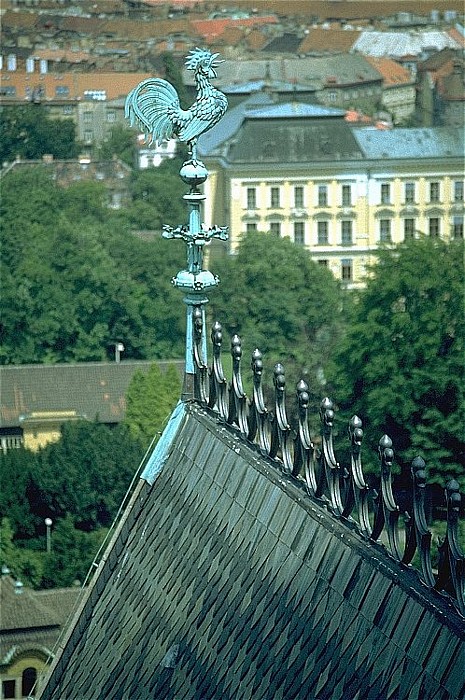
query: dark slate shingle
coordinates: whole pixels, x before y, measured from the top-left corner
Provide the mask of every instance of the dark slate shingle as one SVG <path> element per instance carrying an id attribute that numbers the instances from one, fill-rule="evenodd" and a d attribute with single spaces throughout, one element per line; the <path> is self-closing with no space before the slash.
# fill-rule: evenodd
<path id="1" fill-rule="evenodd" d="M 237 434 L 195 404 L 184 404 L 182 421 L 169 447 L 170 456 L 151 487 L 142 479 L 111 545 L 120 543 L 117 555 L 107 554 L 90 589 L 81 618 L 70 631 L 62 659 L 58 658 L 39 700 L 148 700 L 155 697 L 182 700 L 275 700 L 289 698 L 324 700 L 411 698 L 458 700 L 462 682 L 460 672 L 444 658 L 464 648 L 465 630 L 442 597 L 422 585 L 412 572 L 402 569 L 377 545 L 369 543 L 303 495 L 301 485 L 279 473 L 272 462 L 261 457 L 243 441 L 238 447 Z M 411 616 L 423 613 L 419 626 L 413 625 Z M 265 494 L 263 499 L 251 497 L 258 490 Z"/>

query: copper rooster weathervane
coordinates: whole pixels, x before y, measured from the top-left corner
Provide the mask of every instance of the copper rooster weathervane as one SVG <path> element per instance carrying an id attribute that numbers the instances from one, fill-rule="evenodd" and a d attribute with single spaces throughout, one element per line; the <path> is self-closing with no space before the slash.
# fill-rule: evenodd
<path id="1" fill-rule="evenodd" d="M 219 121 L 226 111 L 228 104 L 226 96 L 212 85 L 210 80 L 218 77 L 215 69 L 222 61 L 216 60 L 219 54 L 197 48 L 191 51 L 186 61 L 186 69 L 193 71 L 197 90 L 197 98 L 188 110 L 182 110 L 176 89 L 168 81 L 158 78 L 151 78 L 143 81 L 129 93 L 126 102 L 125 113 L 132 126 L 135 122 L 150 138 L 150 142 L 160 142 L 176 137 L 187 143 L 192 161 L 196 161 L 196 148 L 198 137 L 210 129 Z"/>
<path id="2" fill-rule="evenodd" d="M 182 110 L 176 89 L 166 80 L 155 78 L 144 80 L 130 92 L 126 100 L 125 113 L 130 120 L 131 126 L 135 124 L 144 131 L 150 143 L 158 143 L 175 137 L 188 144 L 189 158 L 180 169 L 180 178 L 190 186 L 190 192 L 183 197 L 189 204 L 189 225 L 180 225 L 175 228 L 165 225 L 163 229 L 163 238 L 182 238 L 187 244 L 187 269 L 180 271 L 172 280 L 173 285 L 185 291 L 184 300 L 187 306 L 186 355 L 184 383 L 182 396 L 183 400 L 193 399 L 195 392 L 195 365 L 207 366 L 207 348 L 205 332 L 205 304 L 209 301 L 204 292 L 219 285 L 219 278 L 203 267 L 203 248 L 213 238 L 228 239 L 228 228 L 217 226 L 207 228 L 201 221 L 200 207 L 206 196 L 198 188 L 208 179 L 208 172 L 204 165 L 197 157 L 197 143 L 199 136 L 214 127 L 224 114 L 228 105 L 226 96 L 213 86 L 209 80 L 217 77 L 215 67 L 221 62 L 217 60 L 218 55 L 198 48 L 191 51 L 186 61 L 187 69 L 193 71 L 197 90 L 197 98 L 188 110 Z"/>

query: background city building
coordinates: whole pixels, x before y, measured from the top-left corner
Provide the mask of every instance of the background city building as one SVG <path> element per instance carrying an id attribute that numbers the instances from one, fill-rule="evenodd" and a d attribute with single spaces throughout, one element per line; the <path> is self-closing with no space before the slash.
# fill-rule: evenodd
<path id="1" fill-rule="evenodd" d="M 460 128 L 398 129 L 386 130 L 354 127 L 347 123 L 342 110 L 298 103 L 258 105 L 249 101 L 234 108 L 221 126 L 205 134 L 200 141 L 201 152 L 212 173 L 206 216 L 208 221 L 225 220 L 230 228 L 229 251 L 234 252 L 243 234 L 254 230 L 289 237 L 297 244 L 305 246 L 318 263 L 329 267 L 335 276 L 350 287 L 362 285 L 378 245 L 399 243 L 408 238 L 421 235 L 438 236 L 447 240 L 463 237 L 464 201 L 464 133 Z"/>

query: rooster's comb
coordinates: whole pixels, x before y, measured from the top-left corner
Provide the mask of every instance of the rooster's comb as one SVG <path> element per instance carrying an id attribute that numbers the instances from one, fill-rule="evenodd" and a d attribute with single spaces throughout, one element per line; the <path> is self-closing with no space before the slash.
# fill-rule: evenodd
<path id="1" fill-rule="evenodd" d="M 208 49 L 202 49 L 197 47 L 189 52 L 185 65 L 188 70 L 196 70 L 200 64 L 204 64 L 205 67 L 214 67 L 223 61 L 215 61 L 219 55 L 218 53 L 212 54 Z"/>

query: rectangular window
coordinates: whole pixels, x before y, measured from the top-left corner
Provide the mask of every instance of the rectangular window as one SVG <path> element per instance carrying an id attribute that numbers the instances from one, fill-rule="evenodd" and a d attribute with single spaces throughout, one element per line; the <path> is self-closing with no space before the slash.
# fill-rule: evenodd
<path id="1" fill-rule="evenodd" d="M 16 690 L 16 680 L 4 680 L 2 683 L 2 698 L 9 699 L 16 697 L 15 688 Z"/>
<path id="2" fill-rule="evenodd" d="M 92 112 L 90 111 L 86 111 L 83 115 L 83 122 L 87 124 L 92 122 Z"/>
<path id="3" fill-rule="evenodd" d="M 352 227 L 353 222 L 350 220 L 346 221 L 341 221 L 341 245 L 352 245 L 352 233 L 353 225 Z"/>
<path id="4" fill-rule="evenodd" d="M 430 192 L 430 202 L 433 203 L 438 203 L 440 200 L 440 183 L 438 182 L 430 182 L 429 190 Z"/>
<path id="5" fill-rule="evenodd" d="M 0 88 L 0 95 L 5 96 L 13 97 L 16 96 L 16 87 L 14 86 L 8 86 L 2 85 Z"/>
<path id="6" fill-rule="evenodd" d="M 304 208 L 304 190 L 303 186 L 295 186 L 294 189 L 294 207 L 298 209 Z"/>
<path id="7" fill-rule="evenodd" d="M 68 115 L 73 114 L 73 107 L 69 105 L 65 105 L 62 110 L 63 115 Z"/>
<path id="8" fill-rule="evenodd" d="M 404 219 L 404 238 L 405 240 L 414 238 L 415 228 L 415 219 L 411 218 L 407 218 L 409 219 Z"/>
<path id="9" fill-rule="evenodd" d="M 92 131 L 89 130 L 84 132 L 84 142 L 87 143 L 91 143 L 93 140 L 93 131 Z"/>
<path id="10" fill-rule="evenodd" d="M 437 217 L 433 217 L 429 218 L 429 233 L 430 237 L 439 237 L 440 233 L 440 219 Z"/>
<path id="11" fill-rule="evenodd" d="M 455 202 L 461 202 L 461 204 L 464 200 L 464 183 L 463 179 L 458 181 L 454 181 L 454 183 L 453 198 Z"/>
<path id="12" fill-rule="evenodd" d="M 344 184 L 343 186 L 342 184 L 342 206 L 346 207 L 350 207 L 352 205 L 351 190 L 351 185 Z"/>
<path id="13" fill-rule="evenodd" d="M 280 206 L 280 188 L 278 187 L 271 187 L 270 192 L 270 203 L 272 208 L 279 208 Z"/>
<path id="14" fill-rule="evenodd" d="M 246 224 L 246 232 L 248 233 L 252 233 L 257 231 L 257 224 L 254 222 L 250 223 L 250 222 Z"/>
<path id="15" fill-rule="evenodd" d="M 116 114 L 114 111 L 111 111 L 107 112 L 107 122 L 110 123 L 114 123 L 116 120 Z"/>
<path id="16" fill-rule="evenodd" d="M 390 184 L 388 183 L 382 183 L 381 186 L 381 203 L 384 204 L 390 204 L 391 198 L 390 188 Z"/>
<path id="17" fill-rule="evenodd" d="M 256 202 L 256 188 L 254 187 L 251 187 L 247 188 L 247 209 L 255 209 L 257 205 Z"/>
<path id="18" fill-rule="evenodd" d="M 464 216 L 454 216 L 452 226 L 452 238 L 464 238 Z"/>
<path id="19" fill-rule="evenodd" d="M 353 268 L 351 259 L 343 259 L 341 262 L 341 277 L 343 281 L 352 281 L 353 277 Z"/>
<path id="20" fill-rule="evenodd" d="M 318 188 L 318 206 L 323 207 L 327 206 L 328 204 L 328 189 L 327 185 L 319 185 Z"/>
<path id="21" fill-rule="evenodd" d="M 406 182 L 404 188 L 404 199 L 406 204 L 411 204 L 415 203 L 415 183 L 413 182 Z"/>
<path id="22" fill-rule="evenodd" d="M 281 224 L 278 222 L 273 222 L 271 223 L 270 224 L 270 233 L 279 238 L 281 235 Z"/>
<path id="23" fill-rule="evenodd" d="M 62 86 L 56 86 L 55 89 L 55 93 L 56 97 L 68 97 L 70 91 L 68 86 L 60 85 Z"/>
<path id="24" fill-rule="evenodd" d="M 304 232 L 304 222 L 294 222 L 294 241 L 295 243 L 300 245 L 304 245 L 305 241 Z"/>
<path id="25" fill-rule="evenodd" d="M 322 266 L 324 267 L 328 267 L 328 260 L 326 259 L 318 259 L 317 263 Z"/>
<path id="26" fill-rule="evenodd" d="M 328 245 L 328 221 L 317 221 L 317 241 L 318 245 Z"/>
<path id="27" fill-rule="evenodd" d="M 380 242 L 391 242 L 391 219 L 381 219 L 380 222 Z"/>

